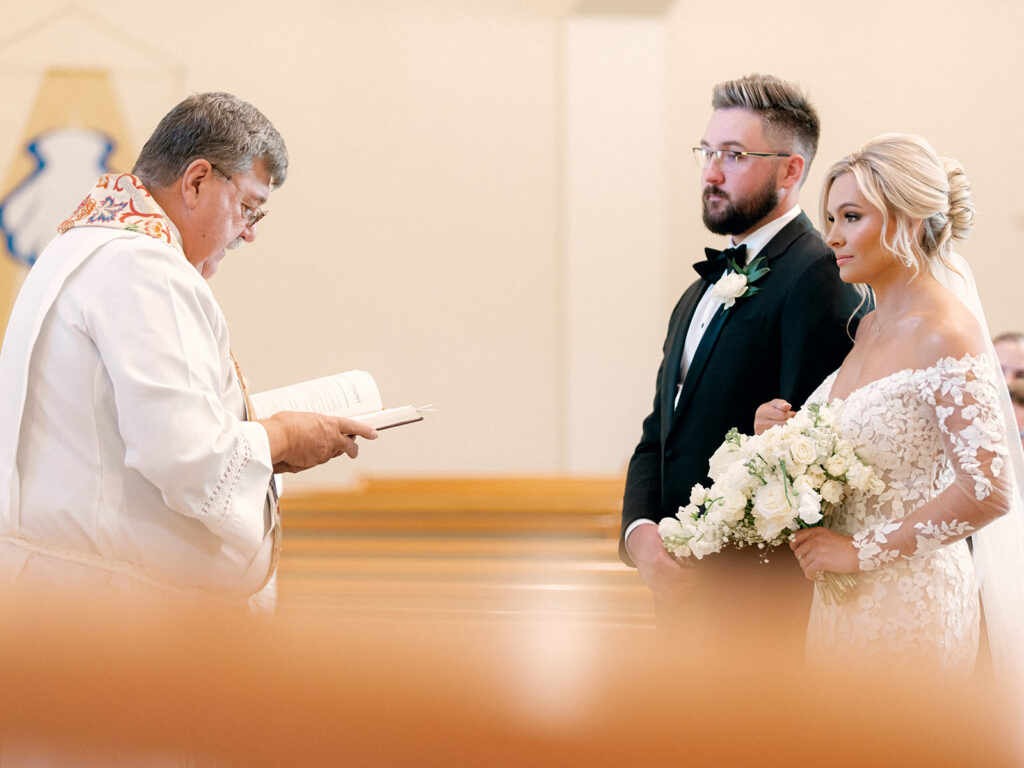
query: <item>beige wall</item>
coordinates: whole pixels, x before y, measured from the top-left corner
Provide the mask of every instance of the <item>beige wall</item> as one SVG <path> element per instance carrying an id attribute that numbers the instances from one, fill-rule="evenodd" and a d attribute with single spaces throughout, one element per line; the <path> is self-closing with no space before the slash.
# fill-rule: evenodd
<path id="1" fill-rule="evenodd" d="M 293 168 L 287 185 L 275 197 L 257 251 L 227 270 L 216 286 L 252 380 L 270 386 L 356 367 L 373 372 L 388 404 L 436 404 L 429 422 L 382 436 L 378 444 L 366 445 L 357 467 L 341 461 L 302 477 L 306 481 L 341 483 L 354 471 L 416 473 L 544 472 L 558 469 L 559 300 L 558 18 L 540 3 L 329 3 L 318 12 L 305 8 L 279 41 L 283 54 L 257 58 L 253 80 L 238 88 L 275 120 L 290 146 Z M 212 76 L 195 88 L 221 87 Z"/>
<path id="2" fill-rule="evenodd" d="M 342 460 L 299 477 L 302 484 L 337 484 L 364 472 L 443 473 L 566 472 L 566 348 L 566 321 L 564 130 L 566 17 L 571 0 L 407 0 L 215 3 L 182 0 L 172 3 L 139 3 L 132 18 L 113 22 L 173 56 L 168 75 L 152 90 L 137 76 L 120 96 L 137 143 L 172 102 L 163 103 L 168 83 L 180 76 L 182 91 L 226 89 L 254 102 L 273 119 L 288 142 L 292 163 L 288 183 L 273 197 L 257 243 L 232 255 L 212 284 L 231 325 L 234 348 L 258 390 L 358 366 L 374 373 L 389 404 L 435 402 L 437 410 L 426 423 L 384 435 L 353 464 Z M 746 2 L 722 10 L 676 2 L 663 17 L 666 43 L 667 247 L 644 263 L 668 276 L 654 301 L 665 321 L 708 237 L 697 216 L 697 174 L 687 151 L 703 133 L 712 83 L 752 71 L 770 71 L 802 82 L 823 113 L 824 139 L 803 200 L 813 214 L 822 171 L 830 162 L 881 131 L 920 131 L 942 152 L 961 158 L 975 184 L 979 224 L 964 252 L 974 266 L 994 331 L 1024 326 L 1024 309 L 1017 300 L 1024 201 L 1013 172 L 1024 167 L 1019 40 L 1024 8 L 1012 3 L 962 5 L 949 0 L 843 5 L 797 0 L 780 5 Z M 653 392 L 654 364 L 643 363 L 616 407 L 638 426 Z M 662 340 L 645 326 L 635 339 L 626 327 L 619 338 L 655 362 Z M 0 175 L 4 170 L 19 114 L 15 107 L 0 128 Z M 66 5 L 62 0 L 36 0 L 22 15 L 26 24 Z M 599 395 L 589 402 L 572 401 L 600 421 L 607 404 Z M 634 440 L 616 437 L 617 467 L 624 467 Z M 64 51 L 52 32 L 41 31 L 37 48 Z M 93 65 L 89 51 L 69 54 L 78 65 Z M 28 101 L 31 89 L 23 84 L 12 105 Z M 0 78 L 14 78 L 0 50 Z"/>

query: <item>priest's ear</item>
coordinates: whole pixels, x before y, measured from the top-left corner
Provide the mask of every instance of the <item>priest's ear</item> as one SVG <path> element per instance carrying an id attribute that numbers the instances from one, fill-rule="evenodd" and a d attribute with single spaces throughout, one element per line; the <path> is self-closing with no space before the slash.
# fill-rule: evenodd
<path id="1" fill-rule="evenodd" d="M 212 179 L 214 172 L 212 165 L 207 159 L 199 158 L 189 163 L 179 180 L 179 187 L 185 207 L 193 209 L 199 204 L 201 192 L 205 192 L 209 187 L 203 186 Z"/>
<path id="2" fill-rule="evenodd" d="M 805 158 L 797 153 L 790 156 L 779 159 L 784 162 L 780 169 L 779 189 L 787 189 L 787 190 L 795 186 L 799 186 L 802 180 L 806 166 Z"/>

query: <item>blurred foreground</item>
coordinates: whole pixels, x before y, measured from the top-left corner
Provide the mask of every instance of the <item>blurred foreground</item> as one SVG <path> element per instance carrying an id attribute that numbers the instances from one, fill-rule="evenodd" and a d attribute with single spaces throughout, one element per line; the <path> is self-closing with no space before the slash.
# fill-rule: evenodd
<path id="1" fill-rule="evenodd" d="M 655 634 L 650 591 L 615 557 L 622 479 L 429 479 L 376 480 L 347 493 L 287 495 L 277 618 L 257 618 L 214 606 L 114 605 L 54 594 L 0 595 L 0 768 L 123 766 L 679 766 L 1011 766 L 1024 765 L 1024 741 L 1016 733 L 1022 715 L 992 682 L 855 676 L 841 657 L 829 679 L 801 667 L 802 637 L 811 590 L 790 557 L 776 557 L 776 568 L 725 554 L 702 562 L 681 613 L 672 616 L 678 633 L 671 641 Z M 799 577 L 786 580 L 785 565 Z"/>
<path id="2" fill-rule="evenodd" d="M 1024 763 L 1016 726 L 1022 719 L 992 685 L 921 679 L 816 678 L 792 662 L 793 649 L 746 644 L 742 647 L 659 647 L 653 633 L 621 632 L 576 621 L 430 621 L 391 614 L 387 618 L 325 617 L 317 612 L 271 620 L 199 608 L 175 611 L 62 602 L 41 594 L 30 600 L 2 602 L 0 640 L 0 766 L 52 765 L 413 766 L 831 765 L 1011 766 Z"/>

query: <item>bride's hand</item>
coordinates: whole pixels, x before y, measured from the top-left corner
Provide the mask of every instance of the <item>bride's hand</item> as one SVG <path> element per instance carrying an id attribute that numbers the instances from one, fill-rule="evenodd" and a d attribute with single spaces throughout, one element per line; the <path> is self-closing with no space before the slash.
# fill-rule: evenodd
<path id="1" fill-rule="evenodd" d="M 859 559 L 851 537 L 847 537 L 823 527 L 816 527 L 799 530 L 795 533 L 790 545 L 807 579 L 812 580 L 821 572 L 850 573 L 859 571 Z"/>
<path id="2" fill-rule="evenodd" d="M 771 427 L 783 424 L 796 414 L 791 409 L 791 405 L 783 399 L 776 398 L 758 407 L 755 413 L 754 424 L 755 435 L 759 435 Z"/>

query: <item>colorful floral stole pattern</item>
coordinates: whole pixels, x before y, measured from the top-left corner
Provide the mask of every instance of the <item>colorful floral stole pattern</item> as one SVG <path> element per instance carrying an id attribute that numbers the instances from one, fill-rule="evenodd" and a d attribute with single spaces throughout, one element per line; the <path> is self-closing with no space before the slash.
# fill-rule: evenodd
<path id="1" fill-rule="evenodd" d="M 142 184 L 140 179 L 130 174 L 109 173 L 100 177 L 97 183 L 71 216 L 57 228 L 60 235 L 74 227 L 89 226 L 98 226 L 141 233 L 162 241 L 182 251 L 180 233 Z"/>

